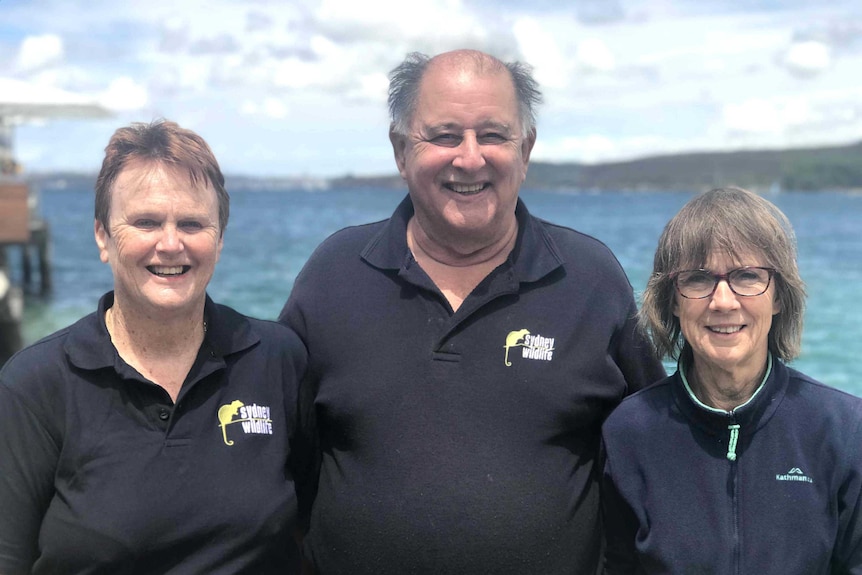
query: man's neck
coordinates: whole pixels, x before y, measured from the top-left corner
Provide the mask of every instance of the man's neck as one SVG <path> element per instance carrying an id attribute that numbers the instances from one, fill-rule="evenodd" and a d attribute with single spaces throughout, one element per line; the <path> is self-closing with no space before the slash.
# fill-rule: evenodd
<path id="1" fill-rule="evenodd" d="M 518 225 L 515 219 L 511 227 L 507 228 L 505 233 L 490 243 L 481 246 L 478 242 L 471 246 L 437 242 L 423 230 L 414 217 L 407 224 L 407 242 L 414 258 L 447 299 L 454 312 L 458 309 L 465 299 L 482 280 L 507 259 L 517 240 Z"/>
<path id="2" fill-rule="evenodd" d="M 489 262 L 497 262 L 497 265 L 506 259 L 513 248 L 517 239 L 518 225 L 513 213 L 510 222 L 497 233 L 491 235 L 478 233 L 474 235 L 467 234 L 437 233 L 423 225 L 415 215 L 407 223 L 407 238 L 408 246 L 414 254 L 418 252 L 440 264 L 455 268 L 481 266 Z"/>

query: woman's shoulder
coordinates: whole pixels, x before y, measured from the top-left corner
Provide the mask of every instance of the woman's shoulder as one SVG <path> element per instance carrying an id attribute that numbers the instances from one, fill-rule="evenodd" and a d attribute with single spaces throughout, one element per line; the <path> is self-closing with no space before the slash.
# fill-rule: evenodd
<path id="1" fill-rule="evenodd" d="M 59 375 L 68 372 L 71 368 L 68 357 L 68 344 L 77 337 L 77 332 L 81 331 L 81 325 L 94 321 L 91 313 L 74 324 L 61 329 L 25 347 L 16 353 L 5 363 L 0 371 L 0 386 L 20 392 L 29 392 L 34 391 L 34 387 L 41 385 L 59 385 L 63 380 Z"/>
<path id="2" fill-rule="evenodd" d="M 56 429 L 63 416 L 68 398 L 70 382 L 76 381 L 75 367 L 70 360 L 68 348 L 73 337 L 77 323 L 45 337 L 19 351 L 9 359 L 0 371 L 0 420 L 15 421 L 25 413 L 41 422 L 52 429 Z"/>
<path id="3" fill-rule="evenodd" d="M 788 387 L 785 399 L 792 405 L 797 405 L 812 417 L 840 418 L 846 421 L 857 421 L 862 427 L 862 398 L 849 392 L 837 388 L 822 382 L 808 375 L 788 366 L 783 366 L 787 373 L 788 381 Z"/>
<path id="4" fill-rule="evenodd" d="M 226 347 L 247 347 L 256 344 L 265 349 L 270 350 L 275 349 L 288 350 L 294 355 L 305 356 L 305 347 L 301 340 L 292 328 L 275 320 L 263 319 L 243 314 L 225 304 L 213 304 L 217 313 L 216 321 L 221 325 L 216 328 L 220 334 L 219 338 Z M 242 346 L 242 341 L 249 345 Z"/>

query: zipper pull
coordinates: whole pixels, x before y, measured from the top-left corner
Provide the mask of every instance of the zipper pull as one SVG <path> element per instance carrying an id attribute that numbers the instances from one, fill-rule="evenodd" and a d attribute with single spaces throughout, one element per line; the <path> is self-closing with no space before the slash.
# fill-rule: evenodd
<path id="1" fill-rule="evenodd" d="M 739 424 L 732 424 L 728 426 L 730 432 L 730 436 L 728 446 L 728 451 L 726 456 L 729 461 L 736 461 L 737 457 L 736 450 L 737 445 L 740 426 Z"/>

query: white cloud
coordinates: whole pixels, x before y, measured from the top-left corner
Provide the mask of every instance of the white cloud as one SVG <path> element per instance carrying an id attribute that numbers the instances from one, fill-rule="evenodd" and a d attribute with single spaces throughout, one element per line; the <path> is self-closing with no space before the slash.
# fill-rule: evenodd
<path id="1" fill-rule="evenodd" d="M 252 116 L 258 114 L 259 107 L 256 101 L 249 100 L 244 100 L 241 104 L 238 109 L 239 113 L 246 116 Z"/>
<path id="2" fill-rule="evenodd" d="M 257 116 L 262 118 L 266 118 L 280 120 L 287 117 L 289 111 L 284 99 L 273 97 L 266 97 L 259 101 L 249 100 L 244 101 L 240 107 L 240 113 L 247 116 Z"/>
<path id="3" fill-rule="evenodd" d="M 211 68 L 210 64 L 206 59 L 186 58 L 181 58 L 175 65 L 175 69 L 177 73 L 178 87 L 184 90 L 200 93 L 207 93 L 209 90 L 209 82 L 211 78 L 210 72 Z"/>
<path id="4" fill-rule="evenodd" d="M 470 26 L 471 19 L 459 0 L 440 0 L 428 2 L 405 2 L 401 0 L 368 0 L 364 2 L 357 2 L 353 0 L 321 0 L 315 13 L 316 19 L 322 30 L 338 31 L 342 40 L 378 40 L 428 37 L 427 31 L 433 28 L 438 36 L 449 36 L 453 33 L 461 33 Z"/>
<path id="5" fill-rule="evenodd" d="M 738 104 L 727 104 L 723 110 L 723 119 L 729 133 L 752 133 L 779 134 L 798 126 L 804 125 L 812 120 L 812 114 L 808 102 L 803 98 L 787 98 L 771 99 L 753 98 Z"/>
<path id="6" fill-rule="evenodd" d="M 287 107 L 282 99 L 272 97 L 268 97 L 264 99 L 262 108 L 265 115 L 271 118 L 281 119 L 286 117 L 288 112 Z"/>
<path id="7" fill-rule="evenodd" d="M 149 99 L 147 89 L 143 86 L 137 83 L 131 78 L 127 76 L 122 76 L 112 81 L 107 89 L 99 98 L 100 102 L 109 109 L 117 111 L 127 111 L 140 109 L 147 105 Z"/>
<path id="8" fill-rule="evenodd" d="M 573 157 L 579 162 L 590 164 L 596 162 L 627 160 L 656 154 L 658 150 L 686 150 L 691 144 L 691 140 L 681 140 L 663 136 L 610 137 L 602 134 L 590 134 L 582 137 L 567 137 L 537 142 L 532 159 L 539 161 L 560 162 L 571 161 Z"/>
<path id="9" fill-rule="evenodd" d="M 812 75 L 823 71 L 830 67 L 831 61 L 831 55 L 829 46 L 817 41 L 806 41 L 792 44 L 785 55 L 784 60 L 785 65 L 793 72 L 803 75 Z"/>
<path id="10" fill-rule="evenodd" d="M 312 87 L 318 87 L 338 81 L 340 77 L 333 73 L 333 71 L 320 63 L 314 62 L 307 62 L 294 58 L 289 58 L 281 61 L 275 60 L 262 69 L 270 68 L 272 72 L 272 82 L 274 86 L 296 89 L 304 89 Z"/>
<path id="11" fill-rule="evenodd" d="M 584 162 L 592 162 L 604 157 L 613 156 L 620 153 L 614 140 L 604 135 L 598 134 L 593 134 L 581 137 L 564 137 L 555 141 L 551 140 L 546 141 L 538 140 L 535 147 L 534 158 L 549 161 L 559 160 L 569 157 L 577 157 Z"/>
<path id="12" fill-rule="evenodd" d="M 602 72 L 607 72 L 613 70 L 617 64 L 614 55 L 607 45 L 602 40 L 595 38 L 588 38 L 579 43 L 576 56 L 580 64 L 588 70 Z"/>
<path id="13" fill-rule="evenodd" d="M 548 33 L 542 22 L 530 17 L 517 19 L 513 26 L 513 33 L 517 41 L 523 60 L 529 63 L 533 63 L 535 79 L 545 88 L 557 88 L 567 85 L 571 67 L 568 63 L 569 59 L 565 55 L 555 36 Z"/>
<path id="14" fill-rule="evenodd" d="M 862 4 L 848 0 L 833 0 L 827 5 L 775 2 L 751 12 L 739 4 L 706 0 L 629 0 L 608 12 L 600 0 L 589 0 L 583 8 L 571 3 L 472 0 L 430 0 L 412 3 L 401 0 L 309 0 L 237 2 L 229 0 L 151 0 L 146 10 L 132 10 L 130 3 L 104 0 L 42 0 L 38 3 L 11 3 L 8 20 L 0 21 L 0 54 L 7 45 L 8 63 L 0 55 L 0 68 L 42 84 L 86 94 L 102 94 L 112 108 L 141 106 L 184 124 L 210 127 L 214 146 L 233 152 L 223 160 L 248 173 L 290 171 L 292 164 L 245 153 L 254 142 L 271 151 L 281 149 L 285 137 L 303 141 L 303 170 L 367 172 L 391 165 L 391 159 L 369 151 L 386 144 L 386 76 L 407 52 L 417 50 L 430 54 L 461 47 L 483 49 L 508 60 L 519 58 L 532 65 L 546 99 L 539 111 L 540 134 L 534 158 L 593 162 L 660 153 L 766 145 L 775 147 L 862 137 L 862 43 L 851 40 L 862 37 Z M 74 162 L 74 152 L 46 149 L 45 158 Z M 332 160 L 331 141 L 339 141 L 338 159 Z M 19 38 L 22 30 L 29 35 L 19 44 L 1 38 Z"/>
<path id="15" fill-rule="evenodd" d="M 42 34 L 44 35 L 29 36 L 25 38 L 21 44 L 18 55 L 17 63 L 19 70 L 28 71 L 58 62 L 62 60 L 64 52 L 62 39 L 55 34 Z"/>
<path id="16" fill-rule="evenodd" d="M 358 87 L 350 90 L 348 96 L 353 99 L 371 102 L 385 102 L 388 94 L 389 81 L 387 75 L 382 73 L 363 74 L 358 81 Z"/>

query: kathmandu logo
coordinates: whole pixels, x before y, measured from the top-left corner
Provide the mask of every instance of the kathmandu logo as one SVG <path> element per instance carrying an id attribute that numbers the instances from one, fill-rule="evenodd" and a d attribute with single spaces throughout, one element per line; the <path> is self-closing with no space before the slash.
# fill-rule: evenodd
<path id="1" fill-rule="evenodd" d="M 794 467 L 785 474 L 776 474 L 776 481 L 791 481 L 813 483 L 813 479 L 804 474 L 804 472 L 799 467 Z"/>
<path id="2" fill-rule="evenodd" d="M 247 405 L 237 399 L 228 404 L 220 406 L 217 413 L 220 427 L 222 431 L 224 443 L 229 446 L 233 445 L 234 441 L 228 439 L 227 426 L 237 423 L 241 423 L 241 428 L 244 434 L 273 435 L 270 407 L 255 404 Z"/>
<path id="3" fill-rule="evenodd" d="M 505 352 L 504 362 L 506 366 L 511 366 L 510 353 L 511 348 L 517 347 L 521 347 L 521 357 L 533 360 L 550 361 L 553 359 L 554 347 L 554 338 L 548 338 L 538 334 L 534 335 L 527 329 L 520 329 L 522 330 L 512 331 L 506 336 L 504 348 Z"/>

